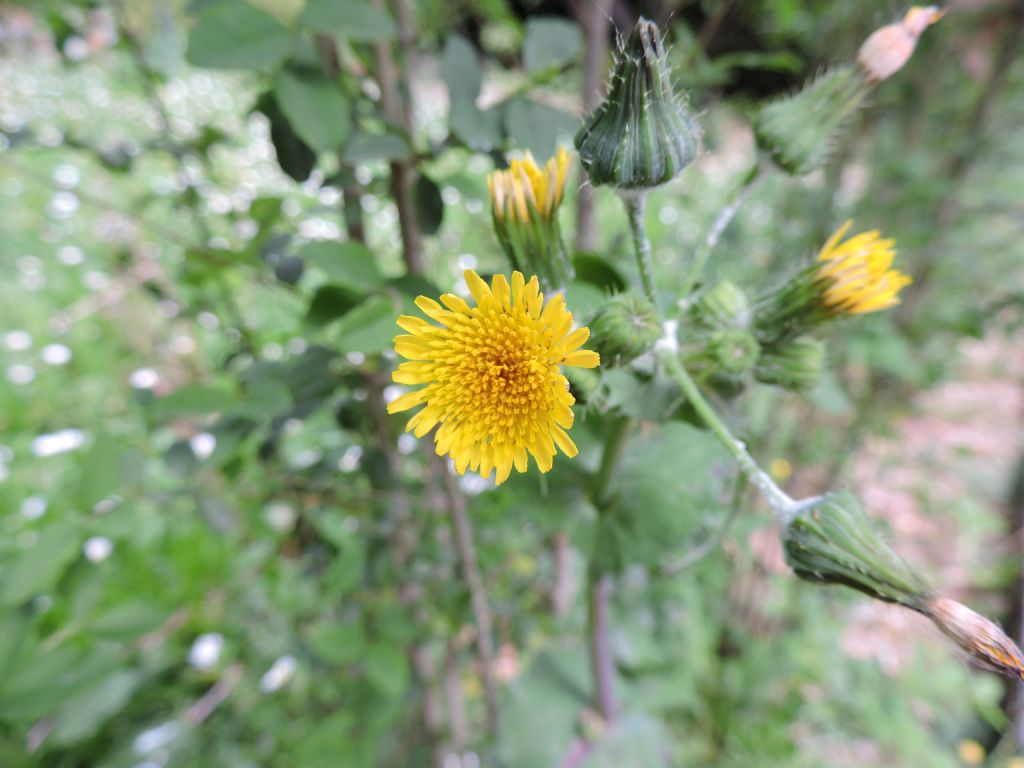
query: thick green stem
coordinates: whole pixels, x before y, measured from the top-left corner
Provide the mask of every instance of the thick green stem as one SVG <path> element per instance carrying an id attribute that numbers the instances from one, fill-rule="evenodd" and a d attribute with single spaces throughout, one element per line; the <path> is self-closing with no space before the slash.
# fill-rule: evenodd
<path id="1" fill-rule="evenodd" d="M 625 449 L 632 420 L 627 417 L 616 417 L 609 426 L 605 439 L 601 464 L 592 482 L 592 499 L 599 509 L 605 509 L 609 503 L 609 490 L 617 468 Z"/>
<path id="2" fill-rule="evenodd" d="M 647 196 L 646 190 L 638 192 L 622 192 L 622 198 L 627 211 L 636 254 L 638 270 L 640 275 L 642 286 L 647 299 L 656 307 L 658 306 L 653 277 L 653 267 L 650 241 L 646 233 L 644 218 Z"/>
<path id="3" fill-rule="evenodd" d="M 744 443 L 733 436 L 725 424 L 703 396 L 697 385 L 682 365 L 674 351 L 666 350 L 661 353 L 662 362 L 666 370 L 679 386 L 684 394 L 699 416 L 732 456 L 741 470 L 755 486 L 768 502 L 780 523 L 787 523 L 799 505 L 778 487 L 748 452 Z"/>

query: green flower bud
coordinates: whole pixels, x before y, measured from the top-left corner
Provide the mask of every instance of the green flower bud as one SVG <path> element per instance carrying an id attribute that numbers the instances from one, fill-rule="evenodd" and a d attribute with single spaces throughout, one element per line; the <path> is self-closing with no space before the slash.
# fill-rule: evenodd
<path id="1" fill-rule="evenodd" d="M 751 370 L 758 361 L 760 354 L 760 346 L 754 337 L 746 331 L 736 328 L 719 330 L 711 336 L 708 345 L 709 355 L 716 365 L 720 373 L 730 376 L 738 376 Z"/>
<path id="2" fill-rule="evenodd" d="M 593 184 L 632 190 L 652 188 L 668 182 L 681 172 L 695 157 L 698 138 L 697 130 L 673 90 L 668 63 L 660 32 L 654 23 L 641 18 L 626 42 L 621 45 L 616 55 L 607 97 L 585 120 L 575 139 L 575 146 Z"/>
<path id="3" fill-rule="evenodd" d="M 604 366 L 624 365 L 651 349 L 662 333 L 656 310 L 644 297 L 629 293 L 622 293 L 614 296 L 600 309 L 589 324 L 591 332 L 591 346 L 601 357 Z"/>
<path id="4" fill-rule="evenodd" d="M 763 353 L 754 370 L 755 378 L 759 381 L 795 391 L 806 391 L 814 388 L 820 379 L 825 363 L 825 343 L 812 337 L 804 336 L 783 343 L 775 347 L 770 348 Z"/>
<path id="5" fill-rule="evenodd" d="M 799 93 L 763 106 L 754 122 L 754 131 L 758 146 L 769 154 L 778 166 L 792 175 L 803 175 L 823 165 L 843 123 L 862 105 L 869 90 L 867 79 L 861 71 L 849 66 L 833 68 L 810 82 Z"/>
<path id="6" fill-rule="evenodd" d="M 690 314 L 696 324 L 709 328 L 749 328 L 752 315 L 751 307 L 746 295 L 736 284 L 730 281 L 722 281 L 701 295 L 694 304 Z"/>
<path id="7" fill-rule="evenodd" d="M 786 562 L 800 578 L 812 582 L 843 585 L 860 591 L 876 599 L 899 604 L 923 612 L 933 592 L 921 576 L 887 546 L 875 531 L 856 498 L 848 493 L 833 493 L 800 507 L 792 515 L 781 534 Z"/>

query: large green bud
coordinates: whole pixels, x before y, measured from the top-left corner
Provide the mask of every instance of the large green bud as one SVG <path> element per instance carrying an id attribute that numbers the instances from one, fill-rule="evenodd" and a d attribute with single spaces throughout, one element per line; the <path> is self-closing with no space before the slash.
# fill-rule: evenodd
<path id="1" fill-rule="evenodd" d="M 821 167 L 825 162 L 839 132 L 845 122 L 862 104 L 871 87 L 862 72 L 851 66 L 839 66 L 819 76 L 794 95 L 770 103 L 762 107 L 754 122 L 754 132 L 759 147 L 768 153 L 779 167 L 793 175 L 802 175 Z"/>
<path id="2" fill-rule="evenodd" d="M 727 328 L 714 332 L 710 337 L 708 343 L 708 353 L 716 366 L 717 372 L 727 376 L 734 377 L 740 376 L 753 369 L 758 362 L 761 350 L 757 341 L 751 333 L 739 328 Z"/>
<path id="3" fill-rule="evenodd" d="M 621 44 L 616 56 L 607 97 L 587 118 L 574 139 L 581 161 L 594 185 L 608 185 L 625 190 L 641 190 L 659 186 L 675 178 L 695 158 L 699 134 L 674 91 L 661 33 L 654 23 L 641 17 L 627 41 Z"/>
<path id="4" fill-rule="evenodd" d="M 797 508 L 781 533 L 786 562 L 800 578 L 813 582 L 847 586 L 880 600 L 899 604 L 923 613 L 933 592 L 924 579 L 886 545 L 875 531 L 857 499 L 848 492 L 830 494 Z"/>
<path id="5" fill-rule="evenodd" d="M 630 293 L 620 293 L 609 299 L 600 309 L 589 324 L 591 332 L 590 345 L 601 357 L 603 366 L 624 365 L 651 349 L 661 336 L 662 332 L 656 309 L 643 297 Z"/>
<path id="6" fill-rule="evenodd" d="M 745 329 L 750 327 L 753 314 L 751 305 L 745 293 L 733 282 L 726 280 L 716 284 L 713 288 L 702 293 L 693 305 L 690 314 L 694 323 L 701 327 L 712 329 L 741 328 Z"/>

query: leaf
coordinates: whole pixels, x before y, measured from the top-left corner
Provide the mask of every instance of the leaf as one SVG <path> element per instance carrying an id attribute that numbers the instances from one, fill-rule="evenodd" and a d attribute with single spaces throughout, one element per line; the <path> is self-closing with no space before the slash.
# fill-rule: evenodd
<path id="1" fill-rule="evenodd" d="M 672 764 L 670 760 L 670 743 L 664 729 L 660 723 L 649 716 L 637 714 L 631 714 L 615 722 L 610 729 L 604 732 L 580 768 L 655 768 Z"/>
<path id="2" fill-rule="evenodd" d="M 55 523 L 40 531 L 37 542 L 29 549 L 19 551 L 14 558 L 0 573 L 0 604 L 18 605 L 53 587 L 71 564 L 78 557 L 81 544 L 81 536 L 77 528 L 61 523 Z"/>
<path id="3" fill-rule="evenodd" d="M 480 92 L 482 81 L 482 70 L 475 49 L 466 39 L 454 33 L 447 39 L 442 58 L 441 67 L 443 77 L 448 87 L 451 102 L 462 101 L 474 104 Z"/>
<path id="4" fill-rule="evenodd" d="M 338 323 L 339 347 L 344 352 L 360 352 L 364 354 L 374 354 L 382 351 L 390 346 L 395 335 L 401 332 L 396 325 L 397 314 L 392 300 L 388 297 L 371 297 L 343 317 Z"/>
<path id="5" fill-rule="evenodd" d="M 0 690 L 6 679 L 13 673 L 22 655 L 28 650 L 31 634 L 29 621 L 21 612 L 12 608 L 0 606 Z"/>
<path id="6" fill-rule="evenodd" d="M 311 300 L 306 315 L 306 320 L 316 325 L 324 325 L 342 317 L 358 305 L 365 295 L 361 292 L 344 286 L 328 284 L 318 288 Z"/>
<path id="7" fill-rule="evenodd" d="M 405 160 L 412 157 L 412 152 L 407 140 L 397 135 L 389 133 L 368 134 L 362 133 L 353 137 L 343 150 L 344 159 L 348 162 L 354 164 L 380 160 L 393 161 Z"/>
<path id="8" fill-rule="evenodd" d="M 352 663 L 360 659 L 365 650 L 365 646 L 362 625 L 351 624 L 324 624 L 315 628 L 311 634 L 309 642 L 314 652 L 321 660 L 334 665 L 343 665 Z"/>
<path id="9" fill-rule="evenodd" d="M 286 68 L 278 72 L 274 80 L 274 88 L 277 102 L 298 137 L 315 150 L 326 152 L 337 150 L 348 136 L 351 128 L 349 102 L 339 83 L 316 72 Z"/>
<path id="10" fill-rule="evenodd" d="M 201 383 L 184 386 L 155 402 L 153 407 L 156 418 L 165 419 L 187 416 L 205 415 L 225 410 L 236 402 L 236 394 L 226 385 Z"/>
<path id="11" fill-rule="evenodd" d="M 510 140 L 522 148 L 531 151 L 540 162 L 554 155 L 559 144 L 563 142 L 570 142 L 579 125 L 579 119 L 568 113 L 525 98 L 515 98 L 505 104 L 504 117 L 504 126 Z"/>
<path id="12" fill-rule="evenodd" d="M 656 565 L 664 555 L 684 548 L 690 535 L 708 513 L 721 507 L 724 481 L 730 476 L 730 462 L 724 449 L 710 433 L 679 422 L 669 422 L 653 433 L 633 436 L 613 489 L 614 504 L 601 520 L 599 559 L 605 567 L 619 569 L 633 563 Z"/>
<path id="13" fill-rule="evenodd" d="M 90 629 L 98 635 L 118 639 L 131 639 L 151 632 L 158 628 L 167 619 L 167 611 L 156 608 L 150 602 L 142 600 L 130 600 L 115 605 L 95 616 L 90 623 Z"/>
<path id="14" fill-rule="evenodd" d="M 342 710 L 315 722 L 304 729 L 299 740 L 294 765 L 298 768 L 348 768 L 352 766 L 368 764 L 355 753 L 364 751 L 362 743 L 353 739 L 350 734 L 353 724 L 353 712 Z"/>
<path id="15" fill-rule="evenodd" d="M 371 42 L 393 39 L 397 31 L 393 20 L 386 12 L 362 0 L 307 0 L 306 6 L 299 18 L 301 23 L 317 32 L 340 35 L 354 42 Z"/>
<path id="16" fill-rule="evenodd" d="M 482 112 L 471 100 L 452 100 L 449 116 L 450 131 L 470 148 L 485 151 L 499 146 L 503 140 L 502 118 L 503 114 L 503 105 Z"/>
<path id="17" fill-rule="evenodd" d="M 510 683 L 501 695 L 502 727 L 498 734 L 497 763 L 506 768 L 530 768 L 562 765 L 576 737 L 575 733 L 580 714 L 590 706 L 590 684 L 585 653 L 579 647 L 561 647 L 544 650 L 530 664 L 522 675 Z"/>
<path id="18" fill-rule="evenodd" d="M 599 287 L 609 292 L 619 292 L 625 290 L 627 286 L 627 282 L 615 265 L 600 255 L 586 252 L 578 252 L 573 259 L 573 266 L 576 279 Z"/>
<path id="19" fill-rule="evenodd" d="M 366 246 L 354 241 L 343 242 L 333 241 L 314 241 L 306 244 L 300 248 L 298 255 L 308 263 L 314 265 L 327 274 L 332 283 L 359 291 L 372 291 L 380 287 L 385 279 L 378 267 L 374 256 Z"/>
<path id="20" fill-rule="evenodd" d="M 525 28 L 523 50 L 523 64 L 528 73 L 535 73 L 554 67 L 560 67 L 570 62 L 578 56 L 582 47 L 582 39 L 579 26 L 572 22 L 556 17 L 532 17 L 527 23 Z"/>
<path id="21" fill-rule="evenodd" d="M 140 683 L 140 676 L 136 672 L 128 670 L 118 670 L 99 681 L 96 685 L 71 695 L 63 705 L 56 719 L 56 724 L 48 739 L 56 746 L 65 746 L 79 742 L 93 735 L 108 720 L 126 707 Z"/>
<path id="22" fill-rule="evenodd" d="M 279 165 L 285 173 L 295 181 L 302 182 L 309 178 L 316 163 L 316 156 L 312 149 L 295 133 L 290 122 L 281 111 L 272 92 L 266 92 L 258 100 L 255 109 L 265 115 L 270 123 L 270 133 Z"/>
<path id="23" fill-rule="evenodd" d="M 124 442 L 108 434 L 100 433 L 95 439 L 89 451 L 84 458 L 75 490 L 77 503 L 89 509 L 99 501 L 115 493 L 126 491 L 128 486 L 134 484 L 141 474 L 140 458 L 137 452 L 125 449 Z"/>
<path id="24" fill-rule="evenodd" d="M 440 189 L 436 183 L 425 175 L 421 174 L 417 180 L 414 190 L 414 197 L 417 223 L 421 232 L 427 235 L 433 235 L 440 229 L 444 215 L 444 204 Z"/>
<path id="25" fill-rule="evenodd" d="M 400 647 L 382 644 L 377 642 L 367 648 L 364 660 L 364 672 L 369 682 L 383 694 L 389 697 L 396 698 L 404 692 L 408 684 L 409 678 L 408 660 Z"/>
<path id="26" fill-rule="evenodd" d="M 0 720 L 30 721 L 52 713 L 71 696 L 101 680 L 123 665 L 121 658 L 109 647 L 89 649 L 67 645 L 28 657 L 0 689 Z"/>
<path id="27" fill-rule="evenodd" d="M 214 68 L 268 70 L 278 65 L 286 56 L 291 46 L 291 34 L 269 13 L 240 0 L 232 0 L 204 8 L 199 14 L 189 36 L 186 60 L 194 66 Z"/>

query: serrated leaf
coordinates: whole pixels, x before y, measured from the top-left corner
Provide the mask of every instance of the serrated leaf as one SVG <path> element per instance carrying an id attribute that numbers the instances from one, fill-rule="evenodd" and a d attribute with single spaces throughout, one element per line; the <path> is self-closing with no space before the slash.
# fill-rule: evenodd
<path id="1" fill-rule="evenodd" d="M 198 15 L 189 36 L 186 58 L 190 64 L 198 67 L 265 70 L 272 69 L 284 59 L 291 46 L 291 34 L 272 15 L 241 0 L 232 0 L 204 8 Z"/>
<path id="2" fill-rule="evenodd" d="M 339 83 L 319 73 L 285 68 L 278 72 L 273 82 L 278 105 L 289 121 L 296 135 L 314 149 L 325 152 L 338 150 L 350 133 L 350 115 L 349 102 Z"/>

